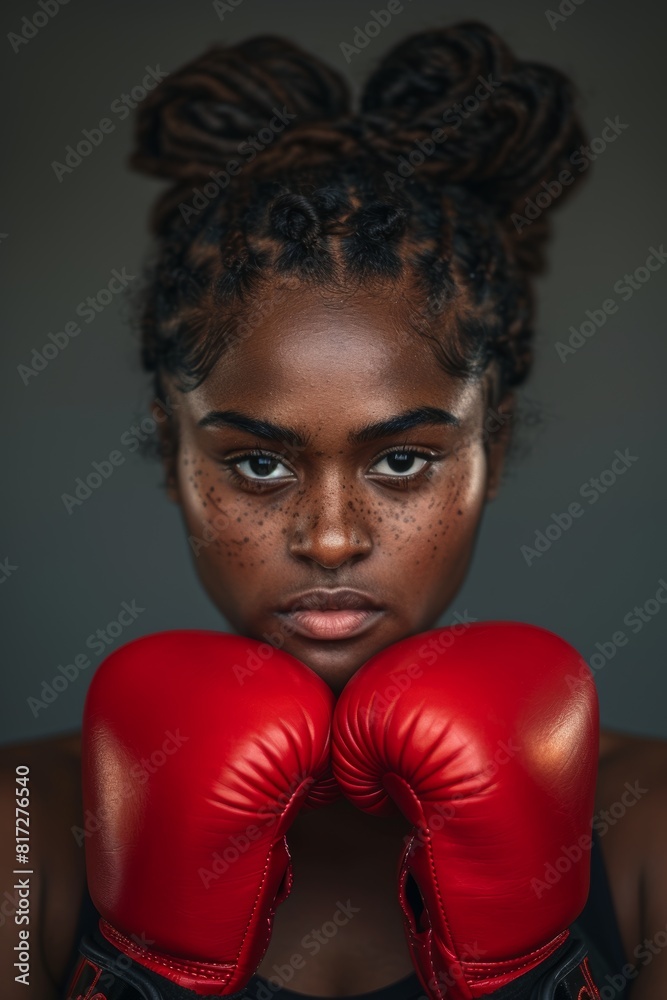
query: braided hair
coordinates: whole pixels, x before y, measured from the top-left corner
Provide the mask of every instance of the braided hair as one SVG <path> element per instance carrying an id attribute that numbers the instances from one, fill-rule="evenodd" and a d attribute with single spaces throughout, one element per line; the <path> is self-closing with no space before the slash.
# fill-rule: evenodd
<path id="1" fill-rule="evenodd" d="M 546 210 L 528 224 L 521 212 L 564 169 L 584 139 L 572 83 L 558 69 L 518 59 L 492 29 L 476 21 L 412 34 L 387 54 L 367 80 L 355 110 L 348 85 L 338 73 L 290 41 L 274 36 L 257 36 L 233 46 L 215 45 L 164 80 L 137 109 L 132 168 L 173 182 L 158 200 L 150 219 L 156 247 L 145 271 L 140 314 L 143 367 L 153 376 L 155 399 L 166 400 L 164 374 L 184 393 L 200 385 L 226 350 L 248 331 L 263 288 L 302 281 L 343 291 L 364 284 L 402 282 L 415 334 L 429 338 L 435 361 L 456 378 L 479 377 L 494 359 L 499 367 L 499 394 L 525 381 L 533 362 L 533 277 L 544 269 L 550 212 Z M 577 185 L 582 173 L 562 189 L 559 205 Z"/>

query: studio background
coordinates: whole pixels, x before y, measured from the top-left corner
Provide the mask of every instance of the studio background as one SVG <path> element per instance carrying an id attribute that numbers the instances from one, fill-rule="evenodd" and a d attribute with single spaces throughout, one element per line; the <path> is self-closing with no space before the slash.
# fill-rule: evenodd
<path id="1" fill-rule="evenodd" d="M 614 287 L 666 242 L 664 49 L 667 21 L 664 5 L 648 0 L 560 0 L 550 8 L 529 0 L 410 0 L 363 50 L 345 56 L 341 49 L 386 1 L 238 0 L 228 5 L 192 0 L 69 0 L 25 41 L 10 41 L 40 9 L 37 0 L 3 3 L 4 206 L 0 220 L 4 297 L 2 388 L 4 447 L 3 528 L 0 563 L 3 650 L 0 742 L 11 742 L 78 729 L 87 685 L 106 652 L 142 634 L 169 628 L 226 628 L 198 581 L 178 509 L 161 493 L 161 468 L 130 449 L 131 428 L 147 416 L 152 392 L 138 362 L 138 344 L 126 321 L 127 305 L 119 294 L 87 323 L 75 312 L 79 303 L 107 287 L 113 273 L 138 275 L 148 246 L 147 213 L 161 185 L 127 171 L 133 116 L 122 119 L 110 107 L 152 70 L 173 71 L 215 41 L 234 42 L 255 33 L 280 33 L 311 49 L 359 84 L 388 47 L 412 31 L 474 17 L 491 24 L 522 58 L 552 63 L 574 78 L 582 96 L 588 136 L 601 136 L 607 117 L 626 126 L 593 163 L 587 183 L 555 213 L 549 272 L 539 283 L 535 367 L 522 392 L 526 414 L 536 401 L 546 418 L 529 453 L 512 461 L 499 498 L 486 509 L 471 573 L 441 624 L 465 613 L 477 619 L 512 619 L 546 626 L 574 644 L 595 669 L 603 725 L 632 733 L 667 737 L 667 603 L 667 474 L 663 396 L 667 358 L 663 308 L 667 266 L 658 267 L 626 300 Z M 58 178 L 52 165 L 106 116 L 115 126 L 78 166 Z M 611 298 L 619 308 L 563 362 L 555 348 Z M 124 459 L 86 500 L 68 511 L 63 499 L 115 450 Z M 524 549 L 575 501 L 585 512 L 530 563 Z M 611 466 L 617 450 L 631 457 L 624 472 L 591 504 L 579 490 Z M 72 320 L 82 329 L 33 376 L 22 370 Z M 133 609 L 112 645 L 87 646 L 88 637 L 117 620 L 124 604 Z"/>

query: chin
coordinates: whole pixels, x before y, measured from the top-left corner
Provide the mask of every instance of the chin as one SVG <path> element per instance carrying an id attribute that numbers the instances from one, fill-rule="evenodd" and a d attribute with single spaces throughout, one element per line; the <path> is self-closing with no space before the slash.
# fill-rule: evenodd
<path id="1" fill-rule="evenodd" d="M 347 682 L 380 647 L 372 649 L 352 648 L 354 640 L 332 641 L 324 642 L 293 637 L 285 649 L 288 653 L 301 661 L 320 677 L 336 693 L 340 693 Z M 357 648 L 363 644 L 357 642 Z"/>
<path id="2" fill-rule="evenodd" d="M 286 652 L 298 659 L 324 680 L 334 693 L 339 694 L 347 683 L 372 656 L 404 638 L 411 633 L 407 631 L 390 637 L 372 636 L 367 635 L 336 641 L 326 641 L 309 639 L 297 635 L 290 637 L 284 648 Z"/>

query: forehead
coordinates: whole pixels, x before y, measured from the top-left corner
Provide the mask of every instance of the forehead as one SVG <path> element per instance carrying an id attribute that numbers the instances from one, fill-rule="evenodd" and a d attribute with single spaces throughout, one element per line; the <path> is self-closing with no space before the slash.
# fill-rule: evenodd
<path id="1" fill-rule="evenodd" d="M 463 411 L 476 393 L 472 386 L 446 373 L 438 364 L 428 340 L 413 329 L 414 309 L 399 289 L 387 286 L 338 294 L 303 285 L 297 288 L 277 287 L 258 297 L 243 316 L 240 332 L 202 385 L 188 396 L 198 420 L 208 409 L 220 406 L 277 415 L 280 410 L 321 412 L 334 407 L 339 420 L 356 411 L 382 410 L 390 413 L 415 405 L 449 406 Z M 446 329 L 439 335 L 448 336 Z"/>

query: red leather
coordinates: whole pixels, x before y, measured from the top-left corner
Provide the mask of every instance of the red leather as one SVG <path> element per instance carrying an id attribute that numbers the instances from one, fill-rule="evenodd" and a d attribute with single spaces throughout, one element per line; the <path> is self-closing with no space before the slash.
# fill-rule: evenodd
<path id="1" fill-rule="evenodd" d="M 510 622 L 488 622 L 435 630 L 408 638 L 372 657 L 349 682 L 334 711 L 332 760 L 334 773 L 346 796 L 365 811 L 381 816 L 401 810 L 415 828 L 399 865 L 399 891 L 408 942 L 422 984 L 432 997 L 460 1000 L 488 995 L 538 965 L 567 939 L 567 929 L 583 909 L 589 890 L 590 840 L 598 757 L 598 703 L 592 675 L 579 669 L 585 661 L 567 642 L 541 627 Z M 425 906 L 419 924 L 407 896 L 411 877 L 416 882 Z M 561 872 L 559 880 L 540 891 L 533 880 L 544 880 L 548 863 Z M 584 843 L 578 863 L 563 853 Z"/>
<path id="2" fill-rule="evenodd" d="M 109 941 L 146 967 L 201 995 L 236 992 L 256 970 L 269 942 L 275 908 L 290 890 L 291 870 L 285 833 L 303 804 L 320 805 L 336 795 L 330 771 L 330 727 L 334 696 L 324 682 L 299 661 L 275 648 L 267 659 L 259 656 L 260 643 L 241 637 L 206 631 L 170 631 L 139 638 L 109 655 L 95 674 L 86 701 L 83 726 L 84 808 L 91 833 L 86 839 L 86 861 L 90 894 L 103 919 L 100 926 Z M 261 665 L 250 673 L 246 668 L 251 653 Z"/>

